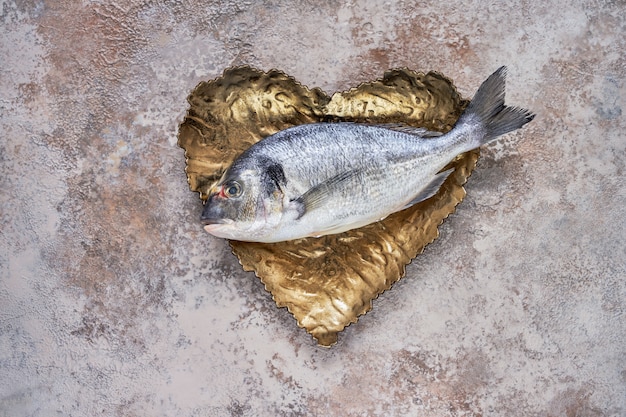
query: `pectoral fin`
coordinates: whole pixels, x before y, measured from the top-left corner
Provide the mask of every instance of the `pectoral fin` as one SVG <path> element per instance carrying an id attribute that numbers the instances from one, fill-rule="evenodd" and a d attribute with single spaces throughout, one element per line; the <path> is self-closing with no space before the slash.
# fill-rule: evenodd
<path id="1" fill-rule="evenodd" d="M 325 181 L 318 184 L 311 188 L 299 197 L 291 201 L 296 207 L 299 214 L 298 218 L 301 218 L 304 214 L 322 206 L 331 199 L 339 186 L 343 183 L 349 181 L 359 175 L 359 170 L 349 170 L 341 173 L 330 178 Z"/>
<path id="2" fill-rule="evenodd" d="M 428 185 L 424 188 L 404 207 L 405 209 L 411 206 L 427 199 L 433 196 L 438 192 L 442 185 L 450 174 L 455 170 L 452 167 L 451 169 L 441 172 L 435 175 Z"/>

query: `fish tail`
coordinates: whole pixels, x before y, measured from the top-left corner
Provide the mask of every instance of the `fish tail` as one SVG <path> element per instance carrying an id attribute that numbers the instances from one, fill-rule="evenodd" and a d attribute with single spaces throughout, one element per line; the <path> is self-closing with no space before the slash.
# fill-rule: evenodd
<path id="1" fill-rule="evenodd" d="M 505 79 L 507 71 L 506 67 L 502 66 L 484 81 L 479 88 L 469 105 L 464 112 L 459 122 L 465 121 L 471 124 L 478 122 L 481 126 L 482 135 L 474 138 L 474 147 L 478 147 L 491 141 L 504 134 L 520 128 L 536 116 L 528 110 L 518 107 L 506 106 L 504 102 L 505 98 Z"/>

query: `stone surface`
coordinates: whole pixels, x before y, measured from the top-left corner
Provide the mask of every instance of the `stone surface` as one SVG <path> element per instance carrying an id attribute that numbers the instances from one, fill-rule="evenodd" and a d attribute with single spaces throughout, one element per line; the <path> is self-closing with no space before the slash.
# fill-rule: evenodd
<path id="1" fill-rule="evenodd" d="M 625 120 L 626 20 L 623 1 L 493 3 L 479 0 L 462 3 L 363 2 L 134 2 L 3 1 L 0 18 L 0 416 L 98 415 L 255 416 L 341 415 L 346 416 L 621 416 L 626 414 L 626 263 Z M 183 151 L 176 146 L 176 130 L 187 108 L 186 97 L 199 81 L 218 77 L 225 67 L 242 64 L 283 70 L 305 84 L 331 93 L 381 76 L 386 69 L 398 67 L 439 71 L 452 78 L 462 94 L 469 98 L 483 79 L 500 65 L 509 65 L 508 99 L 539 114 L 531 124 L 486 149 L 466 187 L 469 195 L 441 228 L 441 237 L 407 268 L 407 277 L 374 302 L 374 309 L 342 333 L 338 346 L 320 349 L 283 308 L 278 310 L 258 279 L 242 270 L 225 242 L 207 235 L 197 222 L 201 209 L 197 195 L 187 191 Z"/>

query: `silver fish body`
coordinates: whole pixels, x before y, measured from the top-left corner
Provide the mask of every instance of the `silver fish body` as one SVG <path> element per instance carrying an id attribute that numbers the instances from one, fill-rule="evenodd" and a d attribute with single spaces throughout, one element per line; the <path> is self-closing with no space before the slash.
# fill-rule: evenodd
<path id="1" fill-rule="evenodd" d="M 415 128 L 347 123 L 318 123 L 296 126 L 279 132 L 260 141 L 241 154 L 226 171 L 210 193 L 202 215 L 206 231 L 216 236 L 240 241 L 273 242 L 339 233 L 372 223 L 434 195 L 452 170 L 440 172 L 457 155 L 478 147 L 528 123 L 535 116 L 526 110 L 504 105 L 504 79 L 506 70 L 503 66 L 483 83 L 470 104 L 449 133 L 441 135 Z"/>

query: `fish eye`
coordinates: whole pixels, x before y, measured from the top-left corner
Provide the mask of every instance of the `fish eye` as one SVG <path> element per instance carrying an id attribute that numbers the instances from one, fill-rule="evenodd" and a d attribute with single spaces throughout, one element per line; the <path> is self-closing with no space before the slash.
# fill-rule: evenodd
<path id="1" fill-rule="evenodd" d="M 242 189 L 241 185 L 237 182 L 233 182 L 226 183 L 223 187 L 223 191 L 226 197 L 238 197 L 242 194 Z"/>

